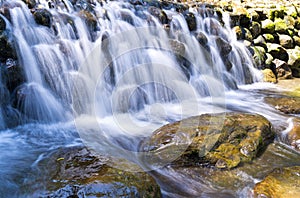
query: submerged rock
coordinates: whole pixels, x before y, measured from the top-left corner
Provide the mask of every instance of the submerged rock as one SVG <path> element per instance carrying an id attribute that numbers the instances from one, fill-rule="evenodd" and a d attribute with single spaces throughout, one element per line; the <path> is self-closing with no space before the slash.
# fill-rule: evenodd
<path id="1" fill-rule="evenodd" d="M 39 192 L 39 197 L 87 197 L 85 196 L 100 197 L 161 197 L 159 187 L 155 182 L 153 178 L 137 167 L 137 172 L 129 172 L 109 166 L 114 163 L 123 164 L 124 169 L 128 166 L 134 166 L 128 162 L 120 160 L 115 162 L 111 159 L 107 157 L 91 153 L 89 150 L 79 147 L 72 147 L 57 150 L 38 163 L 38 169 L 45 174 L 40 177 L 40 181 L 34 181 L 37 189 L 40 189 L 39 184 L 46 188 L 43 192 Z"/>
<path id="2" fill-rule="evenodd" d="M 289 145 L 290 145 L 295 149 L 299 151 L 300 151 L 300 118 L 294 117 L 296 118 L 293 118 L 289 119 L 289 125 L 290 123 L 292 125 L 292 129 L 288 132 L 287 138 Z"/>
<path id="3" fill-rule="evenodd" d="M 278 168 L 276 169 L 272 172 L 262 181 L 256 184 L 254 188 L 254 197 L 266 197 L 281 198 L 296 197 L 300 197 L 300 166 L 293 166 L 295 167 L 290 167 Z"/>
<path id="4" fill-rule="evenodd" d="M 300 112 L 300 98 L 296 97 L 283 96 L 281 97 L 266 97 L 265 100 L 267 103 L 273 106 L 278 110 L 286 114 L 299 114 Z"/>
<path id="5" fill-rule="evenodd" d="M 231 113 L 225 114 L 206 114 L 185 119 L 174 123 L 168 124 L 155 131 L 151 137 L 143 142 L 140 147 L 142 151 L 149 152 L 149 158 L 145 159 L 154 162 L 164 162 L 166 160 L 174 158 L 174 165 L 201 165 L 214 166 L 223 169 L 230 169 L 239 166 L 244 163 L 249 162 L 257 156 L 259 152 L 263 150 L 274 138 L 274 132 L 272 131 L 270 122 L 262 116 L 253 114 Z"/>

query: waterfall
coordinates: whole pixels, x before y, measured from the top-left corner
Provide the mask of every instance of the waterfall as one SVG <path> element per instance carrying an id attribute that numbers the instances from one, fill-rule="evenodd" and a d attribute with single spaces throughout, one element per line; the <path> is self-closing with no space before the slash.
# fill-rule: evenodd
<path id="1" fill-rule="evenodd" d="M 90 115 L 96 115 L 101 118 L 108 116 L 130 112 L 137 112 L 146 109 L 148 105 L 182 103 L 189 100 L 196 102 L 204 97 L 222 97 L 222 93 L 232 89 L 236 89 L 238 85 L 259 81 L 259 76 L 245 47 L 237 41 L 230 27 L 228 15 L 223 14 L 223 26 L 215 13 L 208 12 L 203 8 L 194 8 L 189 10 L 189 14 L 195 21 L 195 28 L 186 22 L 186 16 L 171 9 L 162 9 L 170 21 L 168 29 L 162 25 L 160 20 L 152 15 L 148 9 L 123 2 L 101 2 L 93 1 L 92 7 L 84 3 L 73 4 L 67 0 L 52 6 L 45 1 L 40 1 L 38 7 L 52 17 L 49 24 L 42 26 L 35 21 L 34 16 L 22 1 L 5 1 L 1 4 L 9 7 L 9 23 L 17 52 L 18 63 L 24 71 L 26 82 L 17 87 L 11 94 L 15 97 L 14 106 L 27 121 L 52 122 L 65 121 L 83 114 Z M 5 122 L 0 114 L 0 128 L 4 128 Z M 206 42 L 199 41 L 200 34 L 202 38 Z"/>

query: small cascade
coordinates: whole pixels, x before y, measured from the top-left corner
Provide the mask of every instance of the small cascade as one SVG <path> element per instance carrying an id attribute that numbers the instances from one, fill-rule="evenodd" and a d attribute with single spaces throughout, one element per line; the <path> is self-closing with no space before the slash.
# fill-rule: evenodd
<path id="1" fill-rule="evenodd" d="M 14 99 L 13 106 L 18 109 L 26 121 L 53 122 L 70 120 L 72 112 L 76 117 L 82 114 L 95 115 L 103 118 L 118 113 L 137 112 L 144 109 L 149 105 L 156 104 L 181 103 L 192 99 L 196 101 L 204 97 L 221 97 L 226 90 L 237 89 L 237 85 L 252 83 L 258 80 L 258 76 L 247 51 L 243 45 L 237 41 L 229 26 L 229 17 L 223 14 L 223 18 L 218 20 L 218 15 L 201 7 L 191 9 L 181 14 L 172 9 L 158 10 L 153 7 L 148 9 L 123 2 L 115 2 L 86 4 L 77 2 L 73 4 L 67 0 L 57 4 L 50 4 L 46 1 L 40 1 L 39 6 L 44 9 L 36 9 L 33 14 L 22 1 L 3 1 L 3 4 L 9 7 L 9 21 L 17 52 L 19 65 L 24 71 L 26 82 L 16 87 L 13 93 Z M 154 17 L 158 11 L 164 11 L 166 19 Z M 171 20 L 167 29 L 161 23 L 166 21 Z"/>

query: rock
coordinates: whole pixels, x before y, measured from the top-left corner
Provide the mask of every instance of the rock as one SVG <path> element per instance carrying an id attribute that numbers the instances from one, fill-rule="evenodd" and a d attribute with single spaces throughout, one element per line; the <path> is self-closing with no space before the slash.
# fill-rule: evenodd
<path id="1" fill-rule="evenodd" d="M 254 197 L 268 197 L 281 198 L 296 197 L 300 197 L 300 166 L 293 166 L 295 167 L 291 167 L 277 168 L 272 172 L 262 181 L 256 184 L 254 188 Z"/>
<path id="2" fill-rule="evenodd" d="M 288 64 L 289 64 L 292 71 L 293 76 L 296 77 L 300 77 L 300 47 L 296 46 L 296 47 L 297 48 L 288 50 L 289 57 Z"/>
<path id="3" fill-rule="evenodd" d="M 234 13 L 230 13 L 231 22 L 233 26 L 241 26 L 247 28 L 249 27 L 251 19 L 249 14 L 245 8 L 238 8 L 240 9 L 235 9 Z"/>
<path id="4" fill-rule="evenodd" d="M 294 29 L 295 24 L 295 20 L 292 16 L 288 15 L 289 16 L 285 16 L 284 19 L 284 20 L 289 30 L 290 29 Z"/>
<path id="5" fill-rule="evenodd" d="M 275 31 L 275 25 L 273 21 L 269 19 L 268 19 L 261 21 L 261 28 L 263 33 L 268 33 L 273 34 Z"/>
<path id="6" fill-rule="evenodd" d="M 279 34 L 279 42 L 281 46 L 287 49 L 290 49 L 294 47 L 294 43 L 293 40 L 289 35 Z"/>
<path id="7" fill-rule="evenodd" d="M 254 38 L 253 42 L 256 46 L 260 46 L 266 49 L 267 47 L 267 43 L 263 36 L 261 35 L 259 35 L 255 40 Z"/>
<path id="8" fill-rule="evenodd" d="M 300 30 L 300 17 L 298 17 L 295 21 L 295 26 L 294 27 L 298 30 Z"/>
<path id="9" fill-rule="evenodd" d="M 79 15 L 84 21 L 89 31 L 90 35 L 93 41 L 94 39 L 95 41 L 95 33 L 98 29 L 98 23 L 97 18 L 93 13 L 86 10 L 81 10 L 79 13 Z M 133 20 L 131 15 L 126 12 L 121 11 L 121 16 L 122 20 L 123 20 L 131 24 L 133 24 Z"/>
<path id="10" fill-rule="evenodd" d="M 300 114 L 300 98 L 296 97 L 291 97 L 285 96 L 287 97 L 281 96 L 283 97 L 266 97 L 265 100 L 267 103 L 275 107 L 275 109 L 276 109 L 286 114 Z"/>
<path id="11" fill-rule="evenodd" d="M 255 46 L 251 47 L 253 50 L 253 59 L 255 63 L 258 67 L 258 68 L 262 68 L 264 66 L 264 62 L 265 62 L 267 57 L 266 56 L 266 52 L 264 48 L 259 46 Z"/>
<path id="12" fill-rule="evenodd" d="M 169 43 L 173 52 L 176 56 L 184 56 L 185 54 L 185 45 L 181 42 L 177 40 L 169 40 Z"/>
<path id="13" fill-rule="evenodd" d="M 277 83 L 277 80 L 275 75 L 272 71 L 271 69 L 264 69 L 263 71 L 262 69 L 263 76 L 263 80 L 264 82 Z"/>
<path id="14" fill-rule="evenodd" d="M 292 72 L 287 63 L 283 61 L 278 59 L 274 59 L 272 62 L 275 64 L 276 68 L 277 77 L 279 80 L 286 79 L 291 79 L 292 77 Z"/>
<path id="15" fill-rule="evenodd" d="M 232 46 L 226 41 L 220 37 L 216 37 L 216 40 L 215 41 L 218 48 L 222 57 L 224 57 L 228 55 L 231 51 L 232 50 Z"/>
<path id="16" fill-rule="evenodd" d="M 196 34 L 196 38 L 200 45 L 201 44 L 202 46 L 206 46 L 208 42 L 208 40 L 206 36 L 203 32 L 199 32 Z"/>
<path id="17" fill-rule="evenodd" d="M 183 14 L 188 26 L 188 27 L 190 31 L 194 31 L 198 28 L 197 27 L 196 19 L 193 13 L 189 12 L 184 12 L 184 14 Z"/>
<path id="18" fill-rule="evenodd" d="M 260 23 L 253 21 L 250 27 L 250 31 L 252 34 L 253 38 L 256 38 L 259 34 L 260 36 L 261 31 L 261 27 Z"/>
<path id="19" fill-rule="evenodd" d="M 273 10 L 273 9 L 269 11 L 269 19 L 272 20 L 276 20 L 274 19 L 279 18 L 283 19 L 284 15 L 284 10 L 283 9 L 279 10 Z"/>
<path id="20" fill-rule="evenodd" d="M 244 32 L 244 39 L 250 41 L 250 43 L 253 39 L 253 37 L 250 31 L 251 30 L 246 29 L 248 28 L 243 28 Z"/>
<path id="21" fill-rule="evenodd" d="M 259 22 L 259 18 L 260 18 L 259 14 L 254 10 L 252 10 L 248 9 L 248 12 L 252 21 Z"/>
<path id="22" fill-rule="evenodd" d="M 289 56 L 286 50 L 281 46 L 277 44 L 269 43 L 267 43 L 268 50 L 266 51 L 269 53 L 275 58 L 276 58 L 283 61 L 287 62 L 289 58 Z"/>
<path id="23" fill-rule="evenodd" d="M 0 14 L 0 35 L 6 28 L 6 23 L 2 16 Z"/>
<path id="24" fill-rule="evenodd" d="M 296 36 L 291 37 L 293 38 L 295 45 L 296 45 L 300 46 L 300 37 Z"/>
<path id="25" fill-rule="evenodd" d="M 169 22 L 168 18 L 165 12 L 162 10 L 153 6 L 150 6 L 148 9 L 149 13 L 158 19 L 159 19 L 159 21 L 163 24 L 168 24 Z"/>
<path id="26" fill-rule="evenodd" d="M 16 59 L 17 57 L 13 42 L 13 41 L 8 38 L 5 34 L 1 34 L 3 35 L 0 35 L 0 62 L 7 62 L 5 61 L 9 58 Z"/>
<path id="27" fill-rule="evenodd" d="M 34 18 L 37 24 L 45 26 L 50 28 L 52 25 L 52 20 L 53 22 L 52 15 L 48 10 L 44 9 L 39 9 L 35 11 L 33 15 L 34 15 Z"/>
<path id="28" fill-rule="evenodd" d="M 300 118 L 297 117 L 291 118 L 288 120 L 290 126 L 291 124 L 292 128 L 288 133 L 287 137 L 289 145 L 290 145 L 295 149 L 299 151 L 300 151 Z"/>
<path id="29" fill-rule="evenodd" d="M 263 34 L 263 36 L 266 42 L 270 43 L 274 43 L 275 41 L 275 39 L 273 35 L 271 34 Z"/>
<path id="30" fill-rule="evenodd" d="M 274 22 L 275 26 L 275 32 L 277 32 L 281 34 L 283 34 L 287 33 L 288 26 L 287 25 L 285 21 L 285 20 L 278 18 L 276 18 Z"/>
<path id="31" fill-rule="evenodd" d="M 241 40 L 244 39 L 244 34 L 242 28 L 240 26 L 236 26 L 234 27 L 233 28 L 234 33 L 235 32 L 237 39 L 237 40 Z"/>
<path id="32" fill-rule="evenodd" d="M 37 4 L 35 0 L 22 0 L 28 7 L 29 9 L 33 9 L 36 5 Z"/>
<path id="33" fill-rule="evenodd" d="M 254 114 L 230 113 L 224 114 L 206 114 L 192 117 L 173 123 L 165 125 L 154 132 L 151 137 L 144 141 L 141 145 L 140 150 L 148 152 L 152 157 L 145 155 L 145 160 L 149 160 L 153 163 L 158 162 L 166 162 L 166 160 L 174 158 L 173 164 L 182 164 L 214 166 L 221 169 L 231 169 L 245 163 L 249 162 L 259 154 L 269 143 L 273 141 L 274 133 L 271 128 L 271 123 L 262 116 Z"/>
<path id="34" fill-rule="evenodd" d="M 39 171 L 42 171 L 43 175 L 40 175 L 40 181 L 33 181 L 40 193 L 40 197 L 100 197 L 161 197 L 160 190 L 154 179 L 137 167 L 135 172 L 124 171 L 128 167 L 133 169 L 135 165 L 123 160 L 116 160 L 116 161 L 103 155 L 95 155 L 85 148 L 77 147 L 59 149 L 51 153 L 39 162 L 37 166 Z M 123 164 L 124 169 L 122 170 L 111 167 L 115 163 Z M 46 189 L 42 191 L 42 193 L 40 189 Z"/>
<path id="35" fill-rule="evenodd" d="M 15 89 L 26 81 L 26 78 L 25 78 L 23 69 L 18 65 L 17 61 L 10 58 L 6 60 L 5 69 L 6 85 L 11 94 Z"/>

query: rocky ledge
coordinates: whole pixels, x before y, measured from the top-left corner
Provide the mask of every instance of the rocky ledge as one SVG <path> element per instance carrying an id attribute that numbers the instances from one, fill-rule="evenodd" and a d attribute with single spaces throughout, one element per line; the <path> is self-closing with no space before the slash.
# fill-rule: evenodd
<path id="1" fill-rule="evenodd" d="M 141 151 L 149 153 L 145 158 L 149 163 L 156 164 L 159 162 L 168 162 L 165 160 L 170 160 L 170 163 L 182 166 L 190 165 L 211 166 L 222 169 L 231 169 L 253 160 L 269 143 L 273 141 L 275 133 L 272 130 L 270 122 L 262 116 L 253 114 L 233 113 L 225 114 L 207 114 L 189 118 L 173 123 L 164 126 L 155 131 L 152 136 L 141 144 Z"/>

